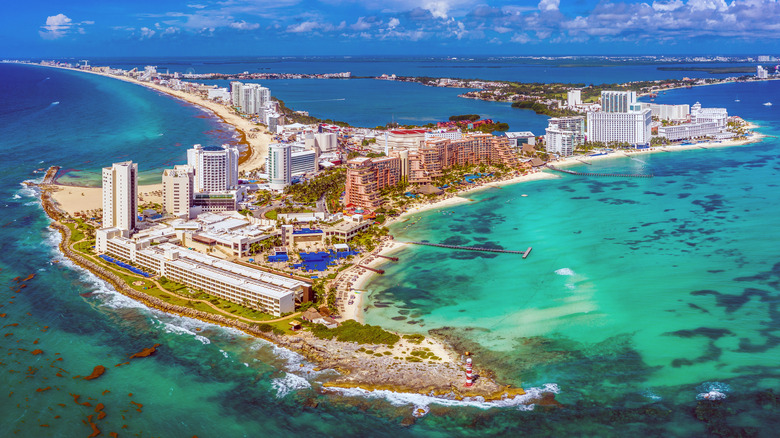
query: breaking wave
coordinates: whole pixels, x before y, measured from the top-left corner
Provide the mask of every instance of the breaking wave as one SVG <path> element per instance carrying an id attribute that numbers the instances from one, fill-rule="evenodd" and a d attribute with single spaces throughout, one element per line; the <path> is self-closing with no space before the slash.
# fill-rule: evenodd
<path id="1" fill-rule="evenodd" d="M 370 391 L 359 388 L 347 388 L 329 387 L 327 391 L 332 391 L 348 397 L 362 397 L 372 399 L 384 399 L 394 406 L 404 406 L 409 405 L 413 406 L 413 414 L 420 411 L 427 412 L 432 404 L 450 407 L 474 407 L 482 409 L 501 408 L 513 408 L 524 411 L 534 410 L 534 405 L 531 401 L 541 398 L 542 394 L 549 392 L 557 395 L 561 390 L 556 383 L 548 383 L 540 387 L 534 387 L 526 389 L 526 394 L 495 401 L 485 401 L 483 397 L 467 397 L 459 401 L 454 398 L 436 397 L 413 393 L 396 392 L 387 390 L 376 390 Z"/>

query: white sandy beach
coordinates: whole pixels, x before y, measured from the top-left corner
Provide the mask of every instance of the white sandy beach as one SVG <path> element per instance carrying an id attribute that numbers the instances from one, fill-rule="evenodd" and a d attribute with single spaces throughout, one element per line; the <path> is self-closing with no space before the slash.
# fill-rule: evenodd
<path id="1" fill-rule="evenodd" d="M 143 86 L 185 101 L 209 111 L 220 118 L 226 123 L 232 126 L 241 134 L 246 145 L 248 145 L 247 156 L 243 153 L 239 167 L 239 171 L 250 171 L 262 167 L 268 154 L 268 147 L 273 137 L 264 126 L 258 125 L 241 116 L 231 108 L 216 102 L 208 100 L 197 95 L 175 90 L 149 82 L 141 82 L 131 78 L 90 71 L 70 69 L 65 70 L 79 71 L 115 79 Z M 60 68 L 62 67 L 45 66 L 53 68 Z"/>
<path id="2" fill-rule="evenodd" d="M 98 187 L 83 187 L 64 185 L 57 185 L 58 190 L 52 193 L 52 199 L 58 204 L 59 208 L 71 215 L 80 212 L 85 213 L 91 211 L 102 209 L 102 188 Z M 139 198 L 138 203 L 141 205 L 148 203 L 162 204 L 162 184 L 144 185 L 138 187 Z"/>

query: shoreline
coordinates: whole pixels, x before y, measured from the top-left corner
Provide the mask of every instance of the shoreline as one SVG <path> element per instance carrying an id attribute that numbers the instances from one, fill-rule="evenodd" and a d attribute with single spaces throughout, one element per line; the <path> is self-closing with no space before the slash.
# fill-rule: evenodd
<path id="1" fill-rule="evenodd" d="M 586 155 L 566 157 L 565 159 L 553 162 L 556 167 L 562 167 L 585 164 L 580 160 L 593 161 L 620 158 L 626 158 L 633 159 L 633 155 L 643 155 L 656 153 L 700 149 L 732 147 L 743 146 L 760 142 L 768 136 L 751 130 L 762 127 L 746 120 L 743 128 L 752 132 L 745 139 L 723 141 L 719 143 L 709 142 L 684 146 L 680 145 L 660 146 L 651 147 L 647 149 L 637 149 L 626 151 L 618 150 L 602 155 L 591 157 Z M 551 172 L 534 169 L 529 173 L 498 181 L 494 181 L 480 184 L 476 187 L 467 188 L 456 192 L 450 196 L 420 205 L 415 206 L 386 222 L 385 226 L 389 227 L 395 224 L 403 222 L 415 214 L 431 210 L 469 203 L 475 201 L 462 195 L 483 190 L 545 179 L 556 179 L 561 177 Z M 362 307 L 363 296 L 369 291 L 365 288 L 376 274 L 368 270 L 363 277 L 362 273 L 357 286 L 353 287 L 363 290 L 359 295 L 359 307 Z M 394 242 L 398 245 L 386 250 L 379 251 L 376 255 L 387 255 L 408 246 L 405 242 Z M 389 262 L 380 258 L 376 263 L 368 266 L 377 268 Z M 362 322 L 362 310 L 352 318 Z"/>
<path id="2" fill-rule="evenodd" d="M 63 223 L 64 213 L 51 195 L 59 188 L 55 185 L 28 183 L 28 185 L 37 188 L 42 208 L 51 222 L 49 227 L 58 231 L 61 237 L 57 249 L 70 261 L 111 285 L 114 290 L 147 306 L 167 313 L 239 330 L 251 336 L 262 339 L 300 354 L 320 368 L 336 370 L 340 376 L 322 383 L 322 390 L 358 388 L 367 391 L 387 390 L 399 393 L 419 394 L 444 399 L 469 400 L 478 397 L 486 401 L 517 400 L 518 404 L 533 404 L 539 397 L 516 399 L 526 394 L 522 388 L 502 385 L 488 378 L 479 378 L 471 388 L 464 387 L 465 379 L 463 364 L 459 361 L 460 355 L 444 342 L 429 336 L 418 343 L 402 338 L 392 346 L 368 344 L 360 345 L 356 343 L 317 338 L 309 331 L 280 335 L 260 331 L 258 325 L 165 302 L 158 298 L 133 289 L 120 277 L 74 249 L 71 229 Z M 432 356 L 427 362 L 409 354 L 415 351 L 424 351 Z M 475 367 L 475 374 L 492 375 L 488 367 Z"/>
<path id="3" fill-rule="evenodd" d="M 168 96 L 185 102 L 209 113 L 234 129 L 238 136 L 237 143 L 246 146 L 246 151 L 242 151 L 239 161 L 239 172 L 256 170 L 265 164 L 265 160 L 268 155 L 269 146 L 273 137 L 264 125 L 257 125 L 239 115 L 230 108 L 223 105 L 183 91 L 174 90 L 151 82 L 143 82 L 127 77 L 92 71 L 61 67 L 37 64 L 28 64 L 34 66 L 58 69 L 91 74 L 118 80 L 137 85 L 162 93 Z"/>

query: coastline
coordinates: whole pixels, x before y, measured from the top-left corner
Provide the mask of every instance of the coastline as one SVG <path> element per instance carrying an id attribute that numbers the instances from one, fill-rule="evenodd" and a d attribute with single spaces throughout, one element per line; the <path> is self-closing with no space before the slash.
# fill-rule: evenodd
<path id="1" fill-rule="evenodd" d="M 678 145 L 656 146 L 650 147 L 646 149 L 622 150 L 618 150 L 607 153 L 603 155 L 593 156 L 570 156 L 562 160 L 550 162 L 557 167 L 561 167 L 584 164 L 583 161 L 598 161 L 607 159 L 622 158 L 632 158 L 632 157 L 664 152 L 670 152 L 699 149 L 737 147 L 760 142 L 768 136 L 751 130 L 761 127 L 760 126 L 747 121 L 744 129 L 752 131 L 746 138 L 739 140 L 729 140 L 718 142 L 711 141 L 687 145 Z"/>
<path id="2" fill-rule="evenodd" d="M 59 232 L 61 239 L 58 246 L 61 253 L 75 264 L 110 284 L 117 292 L 134 299 L 148 307 L 172 314 L 239 330 L 251 336 L 260 338 L 300 354 L 320 368 L 337 370 L 339 376 L 322 384 L 324 388 L 342 389 L 357 388 L 367 391 L 385 390 L 400 393 L 411 393 L 453 400 L 469 400 L 477 397 L 486 401 L 515 400 L 517 404 L 531 404 L 537 401 L 538 397 L 517 398 L 526 394 L 522 388 L 502 385 L 485 376 L 477 380 L 473 387 L 464 387 L 465 377 L 459 354 L 445 343 L 429 336 L 417 343 L 403 338 L 392 346 L 366 344 L 362 346 L 356 343 L 317 338 L 310 332 L 281 335 L 260 331 L 259 325 L 165 302 L 158 298 L 141 292 L 130 287 L 125 280 L 74 249 L 71 240 L 72 230 L 62 222 L 66 214 L 51 195 L 61 188 L 53 184 L 27 184 L 39 189 L 41 206 L 51 222 L 50 227 Z M 411 355 L 415 351 L 424 352 L 434 357 L 426 361 Z M 487 376 L 493 375 L 489 369 L 475 367 L 475 373 Z"/>
<path id="3" fill-rule="evenodd" d="M 477 186 L 464 189 L 442 198 L 413 207 L 387 222 L 385 226 L 389 227 L 394 224 L 403 222 L 412 218 L 414 214 L 445 207 L 465 204 L 475 201 L 463 195 L 474 192 L 532 181 L 546 179 L 556 179 L 561 177 L 551 172 L 535 169 L 529 173 L 509 178 L 504 180 L 478 184 Z M 719 143 L 709 142 L 683 146 L 658 146 L 645 149 L 638 149 L 627 151 L 614 151 L 600 156 L 573 156 L 554 162 L 556 167 L 563 167 L 584 164 L 581 160 L 592 161 L 620 158 L 627 158 L 632 159 L 633 156 L 665 152 L 671 152 L 687 150 L 742 146 L 760 142 L 768 136 L 751 130 L 761 127 L 751 122 L 746 121 L 745 129 L 752 132 L 745 139 L 724 141 Z M 357 310 L 351 309 L 350 318 L 363 322 L 362 305 L 363 297 L 369 291 L 365 288 L 376 273 L 367 270 L 360 274 L 353 288 L 363 291 L 355 298 Z M 393 246 L 383 247 L 375 255 L 387 255 L 408 245 L 403 242 L 394 242 Z M 375 269 L 391 261 L 377 257 L 369 266 Z"/>
<path id="4" fill-rule="evenodd" d="M 246 146 L 239 159 L 239 172 L 258 169 L 263 166 L 268 155 L 268 148 L 273 137 L 264 125 L 257 125 L 239 115 L 232 109 L 223 105 L 186 92 L 175 90 L 149 82 L 142 82 L 131 78 L 92 71 L 44 65 L 36 64 L 29 65 L 93 74 L 99 76 L 110 78 L 142 86 L 186 102 L 212 114 L 234 128 L 239 135 L 238 143 Z"/>

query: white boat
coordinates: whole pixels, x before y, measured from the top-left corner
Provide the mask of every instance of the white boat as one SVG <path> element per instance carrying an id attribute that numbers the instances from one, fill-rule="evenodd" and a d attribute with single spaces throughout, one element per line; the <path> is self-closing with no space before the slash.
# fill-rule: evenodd
<path id="1" fill-rule="evenodd" d="M 774 105 L 770 102 L 767 102 L 762 105 L 766 106 L 770 106 Z"/>

